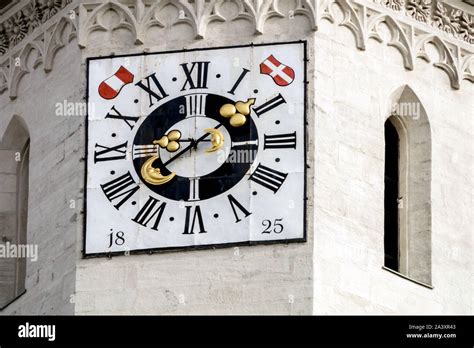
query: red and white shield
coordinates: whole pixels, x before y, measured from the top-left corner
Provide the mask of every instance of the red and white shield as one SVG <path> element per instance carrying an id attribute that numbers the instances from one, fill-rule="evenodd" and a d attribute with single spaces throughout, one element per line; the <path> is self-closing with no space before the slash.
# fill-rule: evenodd
<path id="1" fill-rule="evenodd" d="M 120 66 L 116 73 L 99 84 L 98 91 L 100 96 L 105 99 L 112 99 L 116 97 L 120 92 L 123 87 L 128 84 L 133 82 L 134 75 L 124 67 Z"/>
<path id="2" fill-rule="evenodd" d="M 293 69 L 277 60 L 273 55 L 271 55 L 263 61 L 260 65 L 260 74 L 266 74 L 272 77 L 275 83 L 280 86 L 287 86 L 293 82 L 295 75 L 295 73 Z"/>

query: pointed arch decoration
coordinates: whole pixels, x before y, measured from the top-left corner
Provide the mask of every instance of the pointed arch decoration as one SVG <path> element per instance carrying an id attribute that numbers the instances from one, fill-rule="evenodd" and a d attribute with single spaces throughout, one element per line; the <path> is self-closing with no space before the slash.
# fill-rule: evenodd
<path id="1" fill-rule="evenodd" d="M 28 208 L 29 186 L 29 161 L 30 139 L 28 129 L 23 119 L 19 116 L 14 116 L 11 120 L 0 140 L 0 182 L 4 183 L 0 187 L 0 201 L 4 202 L 0 210 L 0 242 L 6 250 L 12 246 L 16 248 L 27 243 Z M 25 292 L 27 260 L 21 255 L 0 258 L 0 311 Z"/>
<path id="2" fill-rule="evenodd" d="M 385 266 L 409 278 L 425 284 L 431 284 L 431 154 L 432 148 L 430 123 L 425 109 L 421 101 L 410 87 L 405 85 L 393 92 L 390 98 L 391 114 L 386 117 L 385 124 L 386 153 L 385 164 L 385 231 L 384 231 L 386 262 Z M 389 129 L 395 129 L 399 141 L 390 140 Z M 387 264 L 387 256 L 393 259 L 394 254 L 393 250 L 397 250 L 396 263 L 392 261 Z M 393 187 L 395 167 L 397 172 L 396 187 Z M 394 231 L 398 234 L 397 238 L 393 238 Z"/>

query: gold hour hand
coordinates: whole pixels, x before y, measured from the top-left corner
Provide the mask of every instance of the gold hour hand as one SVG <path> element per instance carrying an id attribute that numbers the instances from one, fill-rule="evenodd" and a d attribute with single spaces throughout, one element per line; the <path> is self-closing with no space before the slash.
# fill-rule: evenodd
<path id="1" fill-rule="evenodd" d="M 205 151 L 209 153 L 217 151 L 218 150 L 224 145 L 224 136 L 220 130 L 213 128 L 207 128 L 203 130 L 211 135 L 211 147 Z"/>

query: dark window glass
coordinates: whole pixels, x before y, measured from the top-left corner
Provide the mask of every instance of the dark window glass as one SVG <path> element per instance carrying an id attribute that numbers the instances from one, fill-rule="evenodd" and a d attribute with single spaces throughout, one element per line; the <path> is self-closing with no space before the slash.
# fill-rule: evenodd
<path id="1" fill-rule="evenodd" d="M 398 132 L 390 120 L 385 121 L 385 168 L 384 215 L 384 240 L 385 266 L 395 271 L 399 271 L 399 216 L 398 212 L 399 164 L 399 139 Z"/>

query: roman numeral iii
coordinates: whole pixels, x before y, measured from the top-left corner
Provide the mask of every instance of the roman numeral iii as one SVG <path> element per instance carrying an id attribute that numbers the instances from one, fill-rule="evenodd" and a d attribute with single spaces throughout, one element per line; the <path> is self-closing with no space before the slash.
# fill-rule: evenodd
<path id="1" fill-rule="evenodd" d="M 265 166 L 259 164 L 255 170 L 252 174 L 249 179 L 255 182 L 276 193 L 279 189 L 285 180 L 288 174 L 287 173 L 283 173 Z"/>
<path id="2" fill-rule="evenodd" d="M 185 96 L 186 102 L 186 117 L 205 116 L 207 115 L 205 114 L 206 108 L 206 102 L 207 94 L 190 94 L 192 95 L 187 95 Z"/>
<path id="3" fill-rule="evenodd" d="M 291 148 L 296 149 L 296 131 L 292 133 L 270 135 L 264 134 L 264 149 L 273 148 L 281 149 L 282 148 Z"/>

